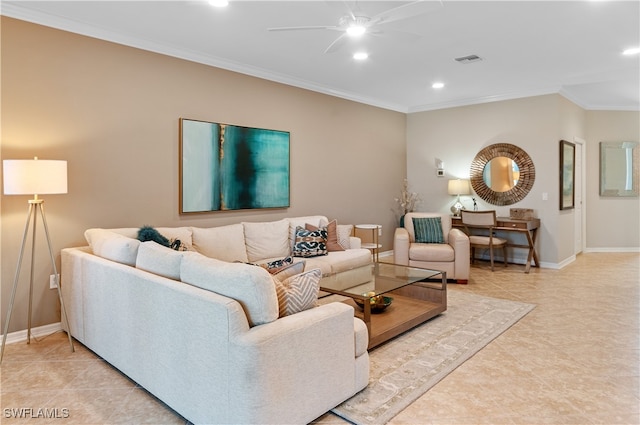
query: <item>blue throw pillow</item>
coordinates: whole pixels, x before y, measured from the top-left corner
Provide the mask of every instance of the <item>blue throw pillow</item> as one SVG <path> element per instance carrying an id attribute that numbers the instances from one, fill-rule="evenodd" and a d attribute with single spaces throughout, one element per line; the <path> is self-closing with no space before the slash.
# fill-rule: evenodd
<path id="1" fill-rule="evenodd" d="M 415 236 L 415 241 L 419 243 L 444 243 L 444 239 L 442 229 L 441 217 L 430 217 L 416 218 L 412 218 Z"/>

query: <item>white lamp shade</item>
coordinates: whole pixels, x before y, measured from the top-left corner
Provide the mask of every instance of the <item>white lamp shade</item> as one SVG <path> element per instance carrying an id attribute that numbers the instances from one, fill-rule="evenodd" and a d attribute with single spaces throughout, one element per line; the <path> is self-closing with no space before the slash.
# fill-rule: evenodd
<path id="1" fill-rule="evenodd" d="M 453 195 L 470 195 L 470 189 L 469 180 L 463 179 L 456 179 L 454 180 L 449 180 L 448 185 L 448 194 Z"/>
<path id="2" fill-rule="evenodd" d="M 57 160 L 44 160 L 35 159 L 31 160 L 3 160 L 3 173 L 4 195 L 25 195 L 58 194 L 67 193 L 67 161 Z"/>

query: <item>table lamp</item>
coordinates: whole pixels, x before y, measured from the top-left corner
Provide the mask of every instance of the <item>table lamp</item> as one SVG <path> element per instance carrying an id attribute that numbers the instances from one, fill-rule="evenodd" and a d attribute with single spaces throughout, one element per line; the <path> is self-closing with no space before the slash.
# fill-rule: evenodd
<path id="1" fill-rule="evenodd" d="M 451 210 L 454 217 L 460 217 L 460 210 L 464 209 L 464 207 L 461 203 L 460 199 L 460 195 L 470 195 L 470 189 L 469 180 L 463 179 L 455 179 L 453 180 L 449 180 L 448 185 L 448 194 L 457 196 L 456 202 L 452 205 Z"/>
<path id="2" fill-rule="evenodd" d="M 9 325 L 11 319 L 25 246 L 30 225 L 32 221 L 31 261 L 28 316 L 27 345 L 31 339 L 31 326 L 34 266 L 36 234 L 36 217 L 39 211 L 43 223 L 56 285 L 61 306 L 61 315 L 67 330 L 71 351 L 73 352 L 74 348 L 69 329 L 68 319 L 61 292 L 58 272 L 56 266 L 44 211 L 44 200 L 38 198 L 39 195 L 48 194 L 67 194 L 67 162 L 56 160 L 40 160 L 36 157 L 32 160 L 3 160 L 3 183 L 5 195 L 31 195 L 35 197 L 28 201 L 29 207 L 14 279 L 8 312 L 6 318 L 0 355 L 0 363 L 2 362 Z"/>

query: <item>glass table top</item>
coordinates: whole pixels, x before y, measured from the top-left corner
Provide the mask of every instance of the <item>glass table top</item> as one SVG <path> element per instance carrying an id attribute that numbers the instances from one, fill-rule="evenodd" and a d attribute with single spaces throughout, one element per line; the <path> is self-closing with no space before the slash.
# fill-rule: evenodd
<path id="1" fill-rule="evenodd" d="M 422 280 L 436 278 L 441 279 L 442 271 L 433 270 L 381 262 L 367 265 L 339 272 L 324 275 L 320 285 L 320 290 L 343 295 L 358 299 L 365 299 L 377 295 L 381 295 Z"/>

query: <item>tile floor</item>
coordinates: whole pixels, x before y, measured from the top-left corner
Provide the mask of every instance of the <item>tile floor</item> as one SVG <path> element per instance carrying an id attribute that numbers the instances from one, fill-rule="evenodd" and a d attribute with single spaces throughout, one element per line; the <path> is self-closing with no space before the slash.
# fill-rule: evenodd
<path id="1" fill-rule="evenodd" d="M 486 263 L 477 263 L 472 267 L 470 285 L 448 285 L 451 291 L 469 291 L 489 296 L 536 303 L 536 309 L 444 379 L 392 420 L 392 424 L 640 424 L 640 255 L 636 253 L 588 253 L 577 256 L 577 260 L 561 270 L 531 268 L 531 274 L 523 274 L 523 266 L 510 264 L 506 269 L 498 266 L 493 274 Z M 51 423 L 80 424 L 183 424 L 187 422 L 81 345 L 76 343 L 76 353 L 71 354 L 65 334 L 59 333 L 29 344 L 21 343 L 8 345 L 1 368 L 0 419 L 1 424 L 44 424 Z M 17 418 L 13 415 L 21 409 L 34 415 L 42 408 L 59 418 Z M 322 424 L 345 423 L 329 412 L 316 421 Z"/>

